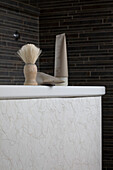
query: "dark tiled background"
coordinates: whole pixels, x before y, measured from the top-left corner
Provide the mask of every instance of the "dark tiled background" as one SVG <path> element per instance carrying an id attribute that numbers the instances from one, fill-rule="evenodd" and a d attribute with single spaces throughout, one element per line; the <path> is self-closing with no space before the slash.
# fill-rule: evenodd
<path id="1" fill-rule="evenodd" d="M 113 101 L 113 0 L 48 0 L 50 1 L 44 0 L 37 1 L 35 0 L 3 0 L 5 1 L 0 0 L 0 84 L 23 84 L 24 79 L 22 70 L 23 68 L 23 62 L 17 57 L 16 52 L 22 45 L 28 42 L 36 44 L 38 46 L 39 44 L 43 52 L 40 58 L 40 70 L 49 74 L 53 74 L 54 63 L 55 43 L 55 38 L 56 34 L 66 33 L 67 41 L 68 57 L 69 69 L 69 85 L 102 85 L 106 86 L 107 90 L 107 94 L 103 98 L 103 170 L 113 170 Z M 16 29 L 22 34 L 20 39 L 17 43 L 12 36 Z M 39 42 L 39 33 L 40 35 L 40 45 Z M 40 17 L 39 14 L 39 7 L 40 9 Z"/>
<path id="2" fill-rule="evenodd" d="M 32 6 L 28 4 L 22 3 L 20 1 L 10 0 L 0 0 L 0 84 L 23 84 L 24 79 L 23 72 L 23 66 L 24 64 L 21 59 L 17 56 L 16 52 L 20 49 L 20 47 L 26 43 L 33 43 L 37 45 L 38 47 L 39 43 L 39 13 L 37 8 Z M 20 37 L 19 41 L 15 41 L 15 40 L 13 36 L 16 30 L 20 33 Z"/>

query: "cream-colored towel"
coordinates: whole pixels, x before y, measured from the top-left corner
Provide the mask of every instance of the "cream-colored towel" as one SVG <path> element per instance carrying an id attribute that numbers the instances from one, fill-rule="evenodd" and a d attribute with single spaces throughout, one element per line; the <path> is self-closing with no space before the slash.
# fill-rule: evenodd
<path id="1" fill-rule="evenodd" d="M 45 73 L 41 72 L 37 72 L 37 81 L 38 85 L 53 85 L 61 83 L 65 82 L 64 81 L 60 79 Z"/>

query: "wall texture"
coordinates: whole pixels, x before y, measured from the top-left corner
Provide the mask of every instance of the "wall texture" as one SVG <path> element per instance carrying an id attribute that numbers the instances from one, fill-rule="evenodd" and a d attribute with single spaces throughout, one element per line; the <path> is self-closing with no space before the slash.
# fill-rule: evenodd
<path id="1" fill-rule="evenodd" d="M 27 43 L 33 43 L 37 45 L 38 47 L 39 43 L 39 13 L 37 8 L 32 6 L 33 5 L 26 4 L 19 1 L 11 0 L 3 0 L 5 1 L 0 0 L 0 84 L 23 84 L 24 80 L 23 71 L 24 62 L 18 57 L 16 53 L 20 48 L 23 45 Z M 20 33 L 20 39 L 16 42 L 13 36 L 16 30 Z"/>
<path id="2" fill-rule="evenodd" d="M 39 0 L 19 0 L 19 2 L 20 2 L 31 5 L 36 7 L 37 6 L 39 5 Z"/>
<path id="3" fill-rule="evenodd" d="M 44 0 L 40 2 L 40 46 L 43 51 L 40 61 L 40 67 L 41 71 L 48 73 L 53 74 L 54 63 L 55 45 L 55 38 L 56 34 L 64 33 L 65 31 L 67 38 L 68 59 L 69 67 L 69 85 L 102 85 L 106 86 L 107 90 L 107 94 L 103 99 L 103 170 L 109 170 L 113 169 L 113 0 L 61 0 L 54 0 L 48 1 Z"/>

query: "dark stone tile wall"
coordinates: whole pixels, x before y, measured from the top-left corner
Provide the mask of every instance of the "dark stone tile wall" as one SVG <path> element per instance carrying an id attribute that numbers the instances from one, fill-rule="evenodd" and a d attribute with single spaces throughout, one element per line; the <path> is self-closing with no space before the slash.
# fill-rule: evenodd
<path id="1" fill-rule="evenodd" d="M 79 85 L 83 86 L 92 85 L 101 85 L 106 86 L 107 90 L 107 94 L 103 97 L 103 170 L 113 170 L 113 0 L 61 0 L 54 0 L 48 1 L 44 0 L 40 2 L 40 46 L 43 51 L 43 53 L 40 59 L 40 67 L 41 71 L 48 73 L 53 75 L 54 62 L 55 48 L 55 38 L 56 34 L 64 33 L 65 31 L 67 38 L 68 59 L 69 67 L 69 85 Z"/>
<path id="2" fill-rule="evenodd" d="M 39 5 L 39 0 L 19 0 L 19 2 L 23 2 L 23 3 L 31 5 L 36 7 L 37 6 Z"/>
<path id="3" fill-rule="evenodd" d="M 15 84 L 20 85 L 18 84 L 23 84 L 24 80 L 23 69 L 24 64 L 22 60 L 18 57 L 16 53 L 20 48 L 23 45 L 27 43 L 32 43 L 38 46 L 39 44 L 39 12 L 37 8 L 32 6 L 33 5 L 26 4 L 19 1 L 11 0 L 0 0 L 0 84 L 3 85 Z M 20 33 L 20 39 L 16 42 L 13 36 L 16 30 Z"/>

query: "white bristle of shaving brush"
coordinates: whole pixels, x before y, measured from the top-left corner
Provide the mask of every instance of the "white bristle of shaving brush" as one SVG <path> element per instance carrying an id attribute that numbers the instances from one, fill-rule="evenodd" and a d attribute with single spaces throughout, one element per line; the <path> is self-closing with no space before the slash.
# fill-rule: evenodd
<path id="1" fill-rule="evenodd" d="M 18 53 L 18 54 L 26 64 L 35 64 L 36 61 L 41 53 L 41 52 L 40 48 L 37 47 L 33 44 L 27 44 L 23 46 L 22 47 L 17 53 Z"/>

